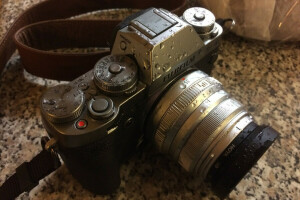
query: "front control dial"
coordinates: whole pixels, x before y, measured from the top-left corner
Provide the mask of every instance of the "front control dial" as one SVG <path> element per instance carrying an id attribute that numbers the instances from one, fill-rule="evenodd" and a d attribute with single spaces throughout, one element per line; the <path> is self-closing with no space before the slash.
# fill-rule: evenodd
<path id="1" fill-rule="evenodd" d="M 82 111 L 85 101 L 85 97 L 82 91 L 75 88 L 73 88 L 69 85 L 59 85 L 49 89 L 41 98 L 41 110 L 42 112 L 48 120 L 54 123 L 63 123 L 71 121 L 79 117 Z"/>
<path id="2" fill-rule="evenodd" d="M 130 57 L 122 55 L 109 55 L 99 60 L 96 64 L 94 70 L 94 79 L 95 83 L 99 89 L 106 93 L 113 94 L 121 94 L 133 88 L 137 81 L 137 66 L 135 62 Z"/>

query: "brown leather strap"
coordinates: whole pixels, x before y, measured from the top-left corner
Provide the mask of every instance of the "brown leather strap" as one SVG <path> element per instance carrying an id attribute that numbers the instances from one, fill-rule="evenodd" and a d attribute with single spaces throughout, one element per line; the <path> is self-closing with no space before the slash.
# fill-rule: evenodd
<path id="1" fill-rule="evenodd" d="M 145 9 L 149 7 L 153 7 L 164 8 L 180 15 L 184 11 L 186 4 L 186 0 L 47 0 L 33 6 L 25 11 L 17 18 L 0 43 L 0 72 L 2 72 L 7 62 L 17 47 L 23 64 L 26 70 L 35 75 L 42 77 L 60 80 L 71 80 L 86 72 L 93 67 L 96 61 L 108 53 L 59 53 L 47 51 L 51 49 L 64 48 L 106 47 L 111 36 L 113 28 L 121 21 L 87 20 L 69 20 L 63 19 L 76 15 L 97 10 L 113 8 L 128 8 Z"/>

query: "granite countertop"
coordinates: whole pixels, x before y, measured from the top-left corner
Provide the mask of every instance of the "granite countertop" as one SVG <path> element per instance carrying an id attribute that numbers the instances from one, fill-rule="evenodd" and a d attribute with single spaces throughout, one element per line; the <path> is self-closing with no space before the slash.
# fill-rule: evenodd
<path id="1" fill-rule="evenodd" d="M 289 199 L 296 200 L 300 199 L 300 87 L 300 43 L 267 43 L 243 39 L 232 35 L 226 35 L 222 41 L 219 57 L 215 64 L 212 76 L 221 81 L 229 92 L 245 105 L 246 109 L 252 114 L 258 123 L 270 125 L 281 133 L 279 138 L 230 194 L 229 199 Z M 97 196 L 84 189 L 70 174 L 64 165 L 46 178 L 41 181 L 39 185 L 30 192 L 20 195 L 18 199 L 154 199 L 217 199 L 206 186 L 201 185 L 196 179 L 186 174 L 176 163 L 169 160 L 154 150 L 138 153 L 121 167 L 121 185 L 115 194 L 104 196 Z M 39 97 L 49 86 L 57 84 L 56 81 L 41 79 L 24 72 L 18 54 L 15 54 L 10 61 L 0 79 L 0 185 L 8 177 L 13 174 L 17 166 L 35 156 L 41 150 L 40 137 L 48 135 L 42 125 L 38 104 Z M 20 12 L 39 0 L 1 0 L 0 5 L 0 37 L 1 39 L 11 23 Z"/>

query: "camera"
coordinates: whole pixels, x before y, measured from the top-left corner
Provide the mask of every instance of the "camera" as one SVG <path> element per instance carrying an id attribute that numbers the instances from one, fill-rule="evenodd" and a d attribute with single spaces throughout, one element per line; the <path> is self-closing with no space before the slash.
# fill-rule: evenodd
<path id="1" fill-rule="evenodd" d="M 216 21 L 214 16 L 209 10 L 198 7 L 188 8 L 180 17 L 164 9 L 151 8 L 139 12 L 129 17 L 116 27 L 112 35 L 111 48 L 111 54 L 100 59 L 95 65 L 93 69 L 67 84 L 58 85 L 49 89 L 42 95 L 40 103 L 41 113 L 44 126 L 50 137 L 55 139 L 57 143 L 57 150 L 71 173 L 85 188 L 97 194 L 107 194 L 116 190 L 120 183 L 120 166 L 145 143 L 155 144 L 159 151 L 176 161 L 187 171 L 210 183 L 213 191 L 222 198 L 228 194 L 271 145 L 279 134 L 270 127 L 256 124 L 252 117 L 237 100 L 224 90 L 221 83 L 208 75 L 211 71 L 218 54 L 218 49 L 223 29 Z"/>

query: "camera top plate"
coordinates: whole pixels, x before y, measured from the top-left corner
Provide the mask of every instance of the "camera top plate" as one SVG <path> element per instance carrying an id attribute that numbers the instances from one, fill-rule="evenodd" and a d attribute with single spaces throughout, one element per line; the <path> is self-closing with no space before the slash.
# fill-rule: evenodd
<path id="1" fill-rule="evenodd" d="M 133 19 L 131 21 L 128 25 L 119 30 L 116 36 L 111 53 L 117 55 L 132 55 L 135 59 L 139 67 L 139 79 L 143 81 L 149 88 L 149 94 L 153 93 L 162 86 L 165 85 L 181 73 L 185 71 L 187 67 L 193 66 L 213 49 L 216 49 L 217 41 L 222 32 L 222 28 L 215 23 L 215 27 L 219 30 L 217 34 L 210 38 L 206 38 L 203 40 L 199 34 L 195 31 L 194 27 L 183 19 L 163 9 L 152 8 Z"/>

